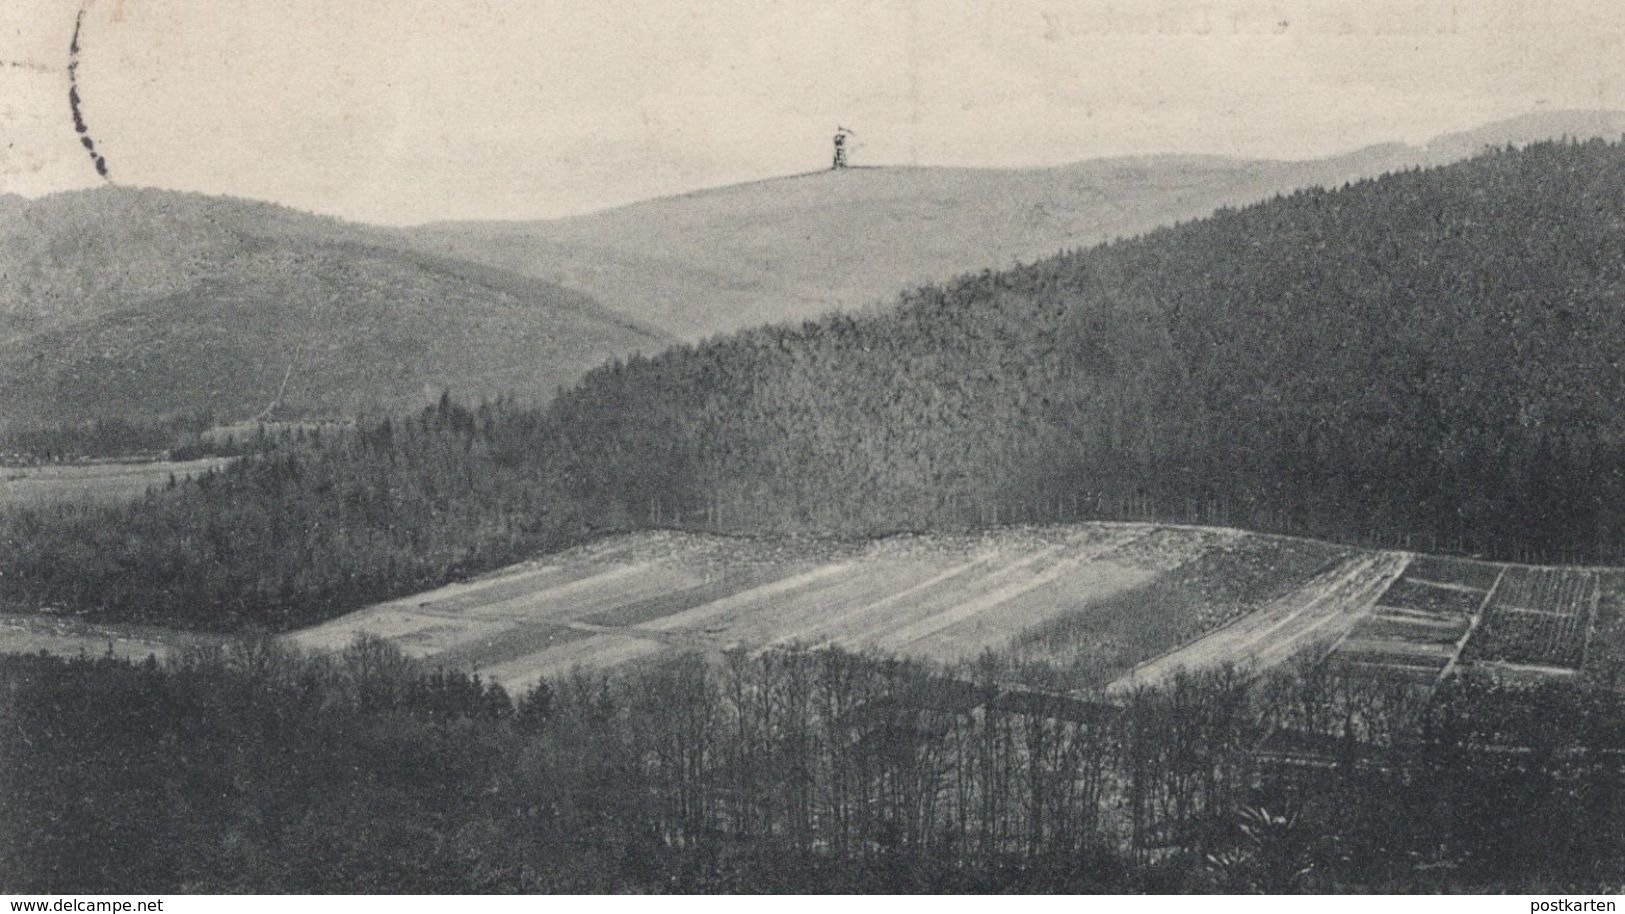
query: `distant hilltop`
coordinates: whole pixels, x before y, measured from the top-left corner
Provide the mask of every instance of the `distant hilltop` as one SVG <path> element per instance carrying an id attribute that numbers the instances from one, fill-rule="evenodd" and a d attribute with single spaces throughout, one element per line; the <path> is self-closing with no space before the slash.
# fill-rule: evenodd
<path id="1" fill-rule="evenodd" d="M 263 202 L 154 189 L 110 187 L 30 198 L 0 196 L 0 385 L 8 394 L 5 421 L 29 423 L 205 413 L 224 423 L 257 417 L 339 416 L 417 407 L 426 388 L 472 399 L 508 394 L 539 401 L 607 359 L 767 323 L 807 321 L 832 311 L 888 307 L 903 290 L 1191 220 L 1305 187 L 1333 186 L 1393 171 L 1459 160 L 1485 148 L 1559 136 L 1618 136 L 1625 132 L 1625 112 L 1537 113 L 1413 146 L 1391 143 L 1316 161 L 1280 162 L 1186 155 L 1111 158 L 1049 168 L 854 167 L 691 192 L 567 219 L 525 222 L 444 223 L 402 230 L 360 225 Z"/>
<path id="2" fill-rule="evenodd" d="M 403 246 L 390 233 L 265 203 L 152 189 L 106 187 L 33 199 L 6 198 L 0 216 L 0 386 L 8 397 L 0 422 L 31 425 L 110 418 L 141 420 L 201 414 L 222 422 L 264 417 L 343 416 L 423 406 L 424 390 L 450 389 L 470 399 L 517 393 L 539 401 L 609 357 L 664 348 L 671 338 L 601 307 L 587 295 L 529 276 Z"/>
<path id="3" fill-rule="evenodd" d="M 683 339 L 694 339 L 761 323 L 810 319 L 832 310 L 884 305 L 905 289 L 982 268 L 998 268 L 1208 215 L 1220 207 L 1243 205 L 1304 187 L 1332 186 L 1397 170 L 1458 161 L 1486 148 L 1565 136 L 1617 138 L 1625 133 L 1625 111 L 1540 112 L 1433 139 L 1422 147 L 1392 142 L 1321 160 L 1289 162 L 1192 155 L 1155 155 L 1101 159 L 1048 168 L 1000 169 L 929 167 L 850 167 L 688 192 L 576 217 L 543 221 L 436 223 L 401 232 L 409 244 L 534 276 L 583 292 L 607 306 Z"/>

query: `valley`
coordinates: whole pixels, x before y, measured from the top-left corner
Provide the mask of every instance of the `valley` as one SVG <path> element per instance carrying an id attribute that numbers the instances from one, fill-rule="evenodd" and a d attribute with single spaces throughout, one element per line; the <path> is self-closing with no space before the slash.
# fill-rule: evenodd
<path id="1" fill-rule="evenodd" d="M 1166 683 L 1179 673 L 1227 666 L 1259 673 L 1309 656 L 1373 678 L 1430 684 L 1464 668 L 1565 677 L 1585 662 L 1598 599 L 1597 574 L 1591 570 L 1514 566 L 1360 549 L 1229 529 L 1134 523 L 1087 523 L 954 534 L 904 535 L 868 541 L 757 539 L 662 531 L 621 535 L 352 613 L 287 634 L 288 643 L 320 653 L 341 651 L 364 635 L 380 637 L 427 666 L 472 671 L 515 692 L 579 668 L 607 670 L 688 651 L 715 658 L 728 651 L 823 646 L 924 660 L 952 669 L 974 662 L 985 652 L 1059 672 L 1068 688 L 1122 692 Z M 223 639 L 147 626 L 97 625 L 56 616 L 14 614 L 0 617 L 0 651 L 102 652 L 135 657 Z"/>
<path id="2" fill-rule="evenodd" d="M 49 839 L 0 831 L 0 867 L 33 878 L 162 823 L 131 859 L 166 873 L 154 886 L 345 887 L 361 872 L 401 887 L 436 859 L 427 887 L 462 886 L 484 866 L 515 888 L 674 888 L 734 849 L 894 881 L 884 861 L 995 880 L 1057 867 L 1031 885 L 1089 886 L 1095 859 L 1113 887 L 1250 888 L 1252 876 L 1214 870 L 1266 810 L 1306 809 L 1306 846 L 1351 848 L 1314 885 L 1529 886 L 1508 864 L 1532 859 L 1579 886 L 1623 856 L 1607 836 L 1570 849 L 1547 840 L 1590 815 L 1612 817 L 1625 714 L 1625 427 L 1619 417 L 1625 146 L 1592 139 L 1496 149 L 1423 171 L 1394 164 L 1464 155 L 1493 132 L 1437 146 L 1382 148 L 1335 165 L 1150 157 L 1040 170 L 856 169 L 711 190 L 548 224 L 382 230 L 236 200 L 111 187 L 0 207 L 0 246 L 16 256 L 0 291 L 0 448 L 11 462 L 0 490 L 0 794 Z M 347 855 L 326 877 L 298 873 L 332 849 Z M 221 456 L 142 465 L 121 456 Z M 914 275 L 937 282 L 891 298 Z"/>

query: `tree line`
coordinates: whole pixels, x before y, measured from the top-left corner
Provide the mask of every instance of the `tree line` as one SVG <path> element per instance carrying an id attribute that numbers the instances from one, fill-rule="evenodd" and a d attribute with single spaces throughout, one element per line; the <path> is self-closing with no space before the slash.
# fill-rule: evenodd
<path id="1" fill-rule="evenodd" d="M 552 469 L 546 455 L 528 448 L 535 417 L 502 402 L 468 410 L 443 397 L 439 404 L 410 419 L 386 421 L 351 432 L 271 437 L 253 444 L 261 453 L 119 506 L 63 504 L 0 512 L 0 604 L 27 609 L 64 608 L 107 619 L 155 622 L 196 630 L 287 629 L 369 603 L 583 541 L 606 529 L 625 529 L 626 523 Z"/>
<path id="2" fill-rule="evenodd" d="M 269 435 L 264 424 L 238 438 L 229 433 L 217 436 L 209 433 L 213 423 L 207 414 L 200 413 L 157 419 L 100 418 L 81 422 L 33 423 L 0 423 L 0 464 L 31 465 L 89 460 L 141 460 L 164 459 L 182 461 L 211 456 L 243 456 L 267 449 Z"/>
<path id="3" fill-rule="evenodd" d="M 674 657 L 611 674 L 577 671 L 512 695 L 474 675 L 418 668 L 386 643 L 362 638 L 338 655 L 305 656 L 268 637 L 182 652 L 167 662 L 15 655 L 0 657 L 0 883 L 17 892 L 1202 891 L 1597 891 L 1625 877 L 1621 785 L 1625 698 L 1587 681 L 1523 687 L 1464 679 L 1428 694 L 1311 666 L 1254 685 L 1226 670 L 1182 679 L 1113 700 L 1012 689 L 997 658 L 950 669 L 826 650 Z"/>
<path id="4" fill-rule="evenodd" d="M 1457 165 L 1394 174 L 1337 190 L 1312 189 L 1124 241 L 914 291 L 888 312 L 762 329 L 601 368 L 552 407 L 559 433 L 586 457 L 580 470 L 605 489 L 637 478 L 686 506 L 745 504 L 756 526 L 867 531 L 929 526 L 1083 501 L 1138 502 L 1160 517 L 1199 518 L 1348 541 L 1452 546 L 1499 557 L 1617 560 L 1625 549 L 1625 426 L 1614 408 L 1625 388 L 1616 353 L 1625 342 L 1625 147 L 1597 141 L 1494 151 Z"/>
<path id="5" fill-rule="evenodd" d="M 0 424 L 0 461 L 16 463 L 40 463 L 87 458 L 108 458 L 160 454 L 193 440 L 202 427 L 192 420 L 180 419 L 165 423 L 104 418 L 80 423 L 58 423 Z"/>

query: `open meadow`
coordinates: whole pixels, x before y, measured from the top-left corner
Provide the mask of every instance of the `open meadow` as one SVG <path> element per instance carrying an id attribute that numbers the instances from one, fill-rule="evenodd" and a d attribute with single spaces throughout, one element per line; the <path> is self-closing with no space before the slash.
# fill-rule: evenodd
<path id="1" fill-rule="evenodd" d="M 41 507 L 53 504 L 76 503 L 115 504 L 139 499 L 149 491 L 167 486 L 172 478 L 178 481 L 224 467 L 236 458 L 210 457 L 187 461 L 176 461 L 52 463 L 16 466 L 0 465 L 0 507 L 21 506 Z"/>

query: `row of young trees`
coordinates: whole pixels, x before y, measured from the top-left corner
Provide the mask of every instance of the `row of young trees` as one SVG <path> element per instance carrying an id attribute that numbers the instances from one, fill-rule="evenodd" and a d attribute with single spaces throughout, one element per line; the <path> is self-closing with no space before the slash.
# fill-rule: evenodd
<path id="1" fill-rule="evenodd" d="M 87 458 L 112 458 L 161 454 L 177 447 L 196 447 L 197 435 L 205 426 L 198 418 L 184 418 L 166 422 L 134 422 L 109 417 L 86 422 L 54 424 L 17 424 L 0 422 L 0 463 L 40 463 Z"/>
<path id="2" fill-rule="evenodd" d="M 161 459 L 184 461 L 210 456 L 242 456 L 261 453 L 283 438 L 302 443 L 307 436 L 306 428 L 344 429 L 349 423 L 325 422 L 268 422 L 244 423 L 240 429 L 219 431 L 208 414 L 188 414 L 161 420 L 106 418 L 77 422 L 7 424 L 0 421 L 0 464 L 33 465 L 91 460 L 134 461 Z"/>
<path id="3" fill-rule="evenodd" d="M 167 663 L 14 655 L 0 658 L 0 884 L 16 892 L 317 891 L 454 891 L 1434 890 L 1597 891 L 1625 879 L 1622 774 L 1625 703 L 1618 692 L 1574 683 L 1522 689 L 1464 680 L 1433 701 L 1403 688 L 1308 670 L 1251 688 L 1228 672 L 1188 678 L 1110 701 L 1009 689 L 995 659 L 954 671 L 830 651 L 671 659 L 609 676 L 579 672 L 511 696 L 467 674 L 420 671 L 381 641 L 360 641 L 336 657 L 303 657 L 264 637 L 182 654 Z"/>

